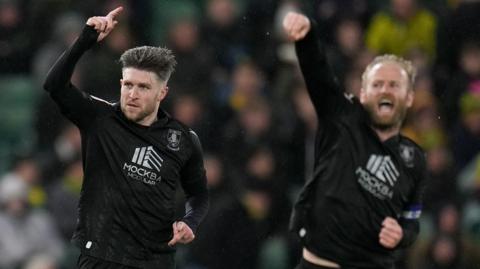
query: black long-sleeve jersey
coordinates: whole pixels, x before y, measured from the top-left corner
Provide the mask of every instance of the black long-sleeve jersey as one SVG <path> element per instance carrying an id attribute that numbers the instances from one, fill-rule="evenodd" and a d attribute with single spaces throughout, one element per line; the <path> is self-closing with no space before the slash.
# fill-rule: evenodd
<path id="1" fill-rule="evenodd" d="M 369 116 L 356 97 L 346 95 L 339 87 L 327 62 L 323 46 L 315 34 L 315 26 L 312 21 L 312 28 L 305 38 L 295 43 L 300 66 L 311 98 L 319 118 L 319 128 L 316 139 L 315 158 L 315 167 L 313 176 L 305 185 L 295 206 L 291 221 L 291 229 L 298 233 L 305 247 L 318 256 L 339 263 L 342 268 L 392 268 L 394 261 L 393 250 L 384 247 L 378 242 L 383 220 L 387 217 L 393 217 L 399 222 L 403 229 L 404 236 L 397 248 L 408 246 L 414 241 L 419 229 L 418 219 L 421 211 L 421 200 L 426 174 L 426 167 L 424 153 L 414 142 L 400 135 L 395 136 L 382 142 L 371 126 Z"/>
<path id="2" fill-rule="evenodd" d="M 167 244 L 173 235 L 172 225 L 175 217 L 175 195 L 177 186 L 181 185 L 187 197 L 186 214 L 182 219 L 194 232 L 208 209 L 208 194 L 201 147 L 198 138 L 192 130 L 172 118 L 160 108 L 157 121 L 150 126 L 143 126 L 128 120 L 122 112 L 118 103 L 109 103 L 77 89 L 70 81 L 75 65 L 84 52 L 95 44 L 98 34 L 91 26 L 86 26 L 76 42 L 62 55 L 49 72 L 44 87 L 58 105 L 64 115 L 79 127 L 81 133 L 84 179 L 78 208 L 79 212 L 78 224 L 72 240 L 84 254 L 130 266 L 142 267 L 166 268 L 165 257 L 170 258 L 175 249 Z M 93 65 L 90 72 L 96 72 Z"/>

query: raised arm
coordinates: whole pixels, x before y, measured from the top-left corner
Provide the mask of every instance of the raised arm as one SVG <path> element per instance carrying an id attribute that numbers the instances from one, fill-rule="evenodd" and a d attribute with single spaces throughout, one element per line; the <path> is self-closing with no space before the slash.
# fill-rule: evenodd
<path id="1" fill-rule="evenodd" d="M 44 89 L 50 92 L 61 90 L 68 86 L 76 64 L 85 51 L 89 49 L 97 42 L 99 42 L 105 38 L 113 29 L 118 22 L 114 19 L 124 8 L 119 7 L 103 17 L 92 17 L 87 20 L 86 26 L 79 37 L 73 45 L 65 52 L 61 56 L 50 70 L 44 84 Z"/>
<path id="2" fill-rule="evenodd" d="M 339 86 L 327 60 L 324 48 L 316 34 L 316 29 L 315 22 L 310 20 L 309 18 L 302 14 L 294 12 L 290 12 L 284 17 L 283 24 L 284 31 L 288 39 L 295 42 L 295 48 L 302 73 L 309 93 L 319 118 L 327 116 L 336 115 L 348 102 Z"/>
<path id="3" fill-rule="evenodd" d="M 44 84 L 44 89 L 49 92 L 51 96 L 60 107 L 62 111 L 66 116 L 77 124 L 81 124 L 80 116 L 83 111 L 87 114 L 92 112 L 91 106 L 94 102 L 91 96 L 77 89 L 70 81 L 72 75 L 74 71 L 75 66 L 83 54 L 96 43 L 104 39 L 113 29 L 117 23 L 115 17 L 124 9 L 120 7 L 110 12 L 108 15 L 101 17 L 92 17 L 87 20 L 86 25 L 78 38 L 75 42 L 68 50 L 63 53 L 50 70 Z"/>

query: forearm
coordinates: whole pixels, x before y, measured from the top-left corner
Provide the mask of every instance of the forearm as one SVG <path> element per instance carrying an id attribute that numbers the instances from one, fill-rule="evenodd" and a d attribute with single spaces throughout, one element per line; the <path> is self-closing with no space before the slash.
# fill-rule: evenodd
<path id="1" fill-rule="evenodd" d="M 206 189 L 201 192 L 188 198 L 186 204 L 186 214 L 182 219 L 192 230 L 195 233 L 200 223 L 206 215 L 208 211 L 209 205 L 208 191 Z"/>
<path id="2" fill-rule="evenodd" d="M 95 44 L 98 36 L 97 31 L 93 27 L 89 26 L 85 26 L 82 32 L 78 38 L 75 42 L 69 49 L 64 52 L 50 70 L 47 76 L 46 80 L 44 84 L 44 89 L 49 92 L 52 92 L 66 88 L 69 83 L 74 70 L 76 64 L 83 54 Z"/>
<path id="3" fill-rule="evenodd" d="M 419 231 L 419 224 L 418 220 L 414 220 L 400 219 L 399 223 L 403 230 L 403 236 L 401 240 L 397 246 L 397 248 L 404 248 L 408 247 L 414 243 L 418 235 Z"/>
<path id="4" fill-rule="evenodd" d="M 304 38 L 296 42 L 295 45 L 296 52 L 302 73 L 309 93 L 316 110 L 319 115 L 320 116 L 337 108 L 338 101 L 342 96 L 342 92 L 330 66 L 327 59 L 325 48 L 316 33 L 317 31 L 316 23 L 311 19 L 311 29 Z"/>
<path id="5" fill-rule="evenodd" d="M 186 214 L 182 219 L 192 230 L 195 234 L 196 229 L 207 213 L 209 205 L 209 201 L 206 175 L 203 163 L 203 153 L 200 141 L 197 135 L 191 129 L 189 133 L 192 144 L 193 153 L 184 171 L 181 182 L 187 198 L 186 207 Z"/>
<path id="6" fill-rule="evenodd" d="M 318 71 L 323 70 L 328 70 L 328 64 L 324 44 L 320 40 L 317 34 L 318 28 L 315 21 L 311 20 L 311 27 L 306 36 L 295 43 L 296 52 L 300 66 L 303 72 L 310 76 Z"/>

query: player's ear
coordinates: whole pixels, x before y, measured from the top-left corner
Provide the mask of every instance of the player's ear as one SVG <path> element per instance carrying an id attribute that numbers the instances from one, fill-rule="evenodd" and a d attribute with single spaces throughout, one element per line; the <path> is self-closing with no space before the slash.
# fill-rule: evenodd
<path id="1" fill-rule="evenodd" d="M 169 89 L 167 85 L 165 85 L 161 87 L 160 92 L 158 96 L 158 101 L 162 101 L 166 97 L 168 93 L 168 89 Z"/>
<path id="2" fill-rule="evenodd" d="M 412 105 L 414 100 L 415 94 L 414 90 L 413 89 L 409 89 L 407 93 L 407 99 L 406 104 L 407 108 L 410 108 Z"/>
<path id="3" fill-rule="evenodd" d="M 360 90 L 359 94 L 360 102 L 363 104 L 366 98 L 366 94 L 364 89 L 363 86 Z"/>

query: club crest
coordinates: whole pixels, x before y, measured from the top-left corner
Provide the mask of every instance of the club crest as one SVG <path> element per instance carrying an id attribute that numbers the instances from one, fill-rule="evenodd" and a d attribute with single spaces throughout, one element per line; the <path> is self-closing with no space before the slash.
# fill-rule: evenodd
<path id="1" fill-rule="evenodd" d="M 177 151 L 181 148 L 179 148 L 181 137 L 181 132 L 177 130 L 171 129 L 168 130 L 167 139 L 168 143 L 167 146 L 170 150 Z"/>
<path id="2" fill-rule="evenodd" d="M 399 147 L 399 152 L 401 157 L 404 161 L 407 167 L 413 167 L 414 153 L 414 148 L 410 146 L 400 144 Z"/>

